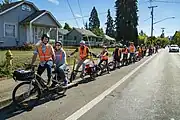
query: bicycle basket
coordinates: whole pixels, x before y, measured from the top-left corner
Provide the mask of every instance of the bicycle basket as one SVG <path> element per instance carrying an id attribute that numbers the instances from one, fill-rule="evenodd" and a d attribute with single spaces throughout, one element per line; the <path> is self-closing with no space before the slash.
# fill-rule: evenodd
<path id="1" fill-rule="evenodd" d="M 15 72 L 14 70 L 13 77 L 14 80 L 23 81 L 27 81 L 31 80 L 35 78 L 35 73 L 33 71 L 29 70 L 16 70 Z"/>

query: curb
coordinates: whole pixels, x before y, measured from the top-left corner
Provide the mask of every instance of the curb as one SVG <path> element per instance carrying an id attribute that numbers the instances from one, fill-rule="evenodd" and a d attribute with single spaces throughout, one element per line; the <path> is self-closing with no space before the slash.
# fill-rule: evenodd
<path id="1" fill-rule="evenodd" d="M 0 100 L 0 109 L 12 103 L 12 98 L 5 98 L 7 99 Z M 73 81 L 73 82 L 67 85 L 67 89 L 69 89 L 73 87 L 74 86 L 78 85 L 79 82 L 84 81 L 80 78 Z"/>

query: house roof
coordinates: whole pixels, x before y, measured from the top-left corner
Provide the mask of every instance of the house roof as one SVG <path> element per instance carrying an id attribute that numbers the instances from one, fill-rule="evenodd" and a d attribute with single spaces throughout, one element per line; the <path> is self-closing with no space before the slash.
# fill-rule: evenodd
<path id="1" fill-rule="evenodd" d="M 33 20 L 40 15 L 45 12 L 47 11 L 45 10 L 39 10 L 41 11 L 37 11 L 24 19 L 25 20 L 23 20 L 19 23 L 22 24 L 28 23 Z"/>
<path id="2" fill-rule="evenodd" d="M 1 6 L 0 11 L 1 12 L 2 12 L 16 5 L 17 5 L 23 1 L 16 1 L 18 2 L 14 2 L 9 4 L 5 4 Z"/>
<path id="3" fill-rule="evenodd" d="M 58 30 L 61 34 L 65 35 L 69 33 L 69 31 L 65 29 L 58 29 Z"/>
<path id="4" fill-rule="evenodd" d="M 110 41 L 115 41 L 115 39 L 107 35 L 104 35 L 105 39 L 106 39 Z"/>
<path id="5" fill-rule="evenodd" d="M 39 10 L 32 2 L 26 1 L 16 1 L 18 2 L 13 2 L 9 4 L 5 4 L 0 7 L 0 15 L 1 15 L 19 6 L 25 3 L 31 5 L 37 10 Z"/>
<path id="6" fill-rule="evenodd" d="M 80 34 L 88 36 L 97 37 L 94 33 L 89 30 L 82 29 L 78 28 L 72 28 L 74 29 L 80 33 Z"/>
<path id="7" fill-rule="evenodd" d="M 38 11 L 37 11 L 34 13 L 30 15 L 20 22 L 20 24 L 27 24 L 34 21 L 45 14 L 49 14 L 56 23 L 58 26 L 59 27 L 61 27 L 60 23 L 56 20 L 56 18 L 48 11 L 44 10 L 40 10 Z"/>

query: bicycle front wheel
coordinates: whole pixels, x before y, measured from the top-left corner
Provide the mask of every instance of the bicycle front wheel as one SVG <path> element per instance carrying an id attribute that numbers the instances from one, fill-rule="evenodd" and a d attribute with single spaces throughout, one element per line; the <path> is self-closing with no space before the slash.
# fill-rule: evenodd
<path id="1" fill-rule="evenodd" d="M 31 84 L 31 82 L 23 82 L 19 84 L 18 84 L 13 91 L 12 96 L 13 104 L 14 102 L 17 106 L 22 107 L 26 107 L 24 108 L 30 107 L 34 107 L 37 103 L 40 98 L 41 92 L 38 86 L 39 85 L 37 85 L 34 83 Z"/>

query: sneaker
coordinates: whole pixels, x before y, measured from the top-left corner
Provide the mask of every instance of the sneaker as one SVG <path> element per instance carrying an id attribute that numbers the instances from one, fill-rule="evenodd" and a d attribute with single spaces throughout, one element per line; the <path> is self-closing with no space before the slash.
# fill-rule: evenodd
<path id="1" fill-rule="evenodd" d="M 50 87 L 52 85 L 52 81 L 51 80 L 47 82 L 47 87 Z"/>
<path id="2" fill-rule="evenodd" d="M 68 84 L 68 82 L 65 78 L 63 86 L 67 86 Z"/>

